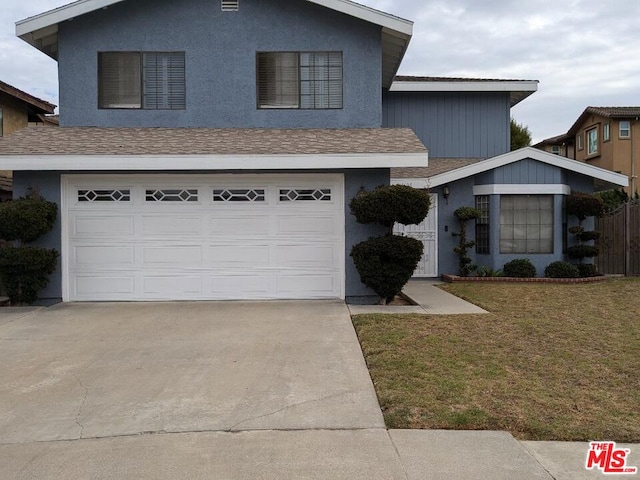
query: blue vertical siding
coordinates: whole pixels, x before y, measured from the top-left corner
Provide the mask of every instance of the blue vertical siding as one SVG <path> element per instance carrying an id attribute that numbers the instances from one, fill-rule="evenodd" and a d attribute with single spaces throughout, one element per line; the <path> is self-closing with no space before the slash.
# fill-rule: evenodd
<path id="1" fill-rule="evenodd" d="M 219 0 L 137 0 L 122 2 L 60 24 L 59 39 L 59 77 L 62 126 L 146 127 L 283 128 L 381 127 L 382 65 L 381 27 L 308 2 L 293 0 L 241 0 L 239 12 L 221 12 Z M 97 57 L 99 51 L 185 51 L 186 69 L 186 110 L 134 110 L 98 109 Z M 258 109 L 256 98 L 256 55 L 257 51 L 343 51 L 344 105 L 342 109 L 318 110 Z"/>
<path id="2" fill-rule="evenodd" d="M 384 127 L 397 127 L 412 128 L 428 149 L 431 158 L 487 158 L 506 153 L 510 150 L 510 104 L 508 92 L 394 92 L 384 91 L 382 99 L 382 122 Z"/>

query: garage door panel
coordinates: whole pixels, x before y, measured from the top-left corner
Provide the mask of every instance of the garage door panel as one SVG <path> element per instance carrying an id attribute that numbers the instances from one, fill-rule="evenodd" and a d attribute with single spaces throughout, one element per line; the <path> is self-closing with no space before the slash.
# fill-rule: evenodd
<path id="1" fill-rule="evenodd" d="M 142 253 L 143 267 L 148 266 L 164 265 L 187 266 L 201 266 L 203 262 L 202 246 L 169 245 L 171 246 L 141 246 Z"/>
<path id="2" fill-rule="evenodd" d="M 260 296 L 267 298 L 270 292 L 270 275 L 226 275 L 210 276 L 211 288 L 210 293 L 217 298 L 242 298 L 241 292 L 244 292 L 245 296 Z"/>
<path id="3" fill-rule="evenodd" d="M 146 296 L 154 296 L 154 298 L 169 298 L 177 295 L 184 296 L 184 295 L 198 297 L 202 296 L 202 278 L 200 275 L 188 276 L 177 276 L 174 274 L 169 273 L 165 275 L 149 276 L 142 276 L 143 294 Z"/>
<path id="4" fill-rule="evenodd" d="M 85 275 L 75 275 L 74 288 L 76 295 L 80 297 L 87 296 L 89 299 L 94 298 L 100 299 L 106 296 L 115 296 L 123 298 L 127 298 L 134 295 L 135 275 L 127 275 L 103 274 L 99 276 Z"/>
<path id="5" fill-rule="evenodd" d="M 300 267 L 302 266 L 320 268 L 335 265 L 337 260 L 335 248 L 330 244 L 320 245 L 306 244 L 288 245 L 280 245 L 274 248 L 274 260 L 275 264 L 282 267 L 295 266 Z"/>
<path id="6" fill-rule="evenodd" d="M 221 245 L 214 245 L 210 247 L 210 266 L 234 266 L 237 268 L 263 267 L 269 265 L 270 261 L 270 246 L 265 244 L 259 245 L 244 245 L 225 244 Z"/>
<path id="7" fill-rule="evenodd" d="M 163 215 L 142 215 L 142 231 L 144 236 L 155 236 L 178 235 L 182 236 L 189 235 L 200 235 L 202 232 L 202 220 L 200 216 L 189 216 L 174 214 L 167 214 Z"/>
<path id="8" fill-rule="evenodd" d="M 98 245 L 93 246 L 83 245 L 73 247 L 72 252 L 74 262 L 78 267 L 117 266 L 132 267 L 135 262 L 135 248 L 132 246 L 120 246 Z"/>
<path id="9" fill-rule="evenodd" d="M 176 175 L 159 180 L 152 175 L 135 174 L 131 175 L 72 175 L 64 177 L 66 245 L 64 249 L 66 300 L 136 300 L 314 298 L 344 297 L 344 225 L 343 180 L 341 175 L 304 174 L 296 175 Z M 94 195 L 85 194 L 87 200 L 77 201 L 79 185 L 86 190 L 122 191 L 126 189 L 130 196 L 124 212 L 123 202 L 90 200 Z M 331 201 L 306 198 L 280 200 L 280 189 L 296 189 L 295 196 L 313 195 L 318 188 L 331 191 Z M 147 190 L 162 190 L 161 195 L 173 195 L 173 201 L 148 200 Z M 187 193 L 184 201 L 174 190 Z"/>
<path id="10" fill-rule="evenodd" d="M 234 236 L 244 236 L 256 238 L 260 238 L 269 235 L 269 216 L 248 216 L 245 214 L 244 216 L 228 217 L 222 217 L 210 216 L 210 223 L 211 226 L 210 235 L 215 237 Z"/>
<path id="11" fill-rule="evenodd" d="M 298 215 L 278 215 L 276 220 L 277 228 L 277 234 L 281 236 L 289 235 L 315 237 L 320 234 L 325 235 L 337 235 L 335 216 L 325 215 L 327 216 L 306 216 L 304 212 Z"/>
<path id="12" fill-rule="evenodd" d="M 281 275 L 277 277 L 277 293 L 282 296 L 294 295 L 305 292 L 311 296 L 324 297 L 335 295 L 336 287 L 334 275 L 328 274 L 321 275 L 317 274 L 310 274 L 308 275 Z"/>
<path id="13" fill-rule="evenodd" d="M 102 216 L 84 216 L 82 217 L 76 216 L 72 218 L 73 230 L 73 236 L 77 238 L 104 237 L 112 237 L 133 236 L 135 231 L 135 217 L 132 215 L 122 216 L 104 215 Z"/>

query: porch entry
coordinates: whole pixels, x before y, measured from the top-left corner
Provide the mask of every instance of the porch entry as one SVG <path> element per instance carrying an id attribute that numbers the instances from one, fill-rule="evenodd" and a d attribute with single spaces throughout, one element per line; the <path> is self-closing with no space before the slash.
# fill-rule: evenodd
<path id="1" fill-rule="evenodd" d="M 423 242 L 424 248 L 424 253 L 414 273 L 414 277 L 438 277 L 438 243 L 437 239 L 438 217 L 438 198 L 437 194 L 430 194 L 431 200 L 431 207 L 428 215 L 423 222 L 418 225 L 404 225 L 396 224 L 394 227 L 394 234 L 417 239 Z"/>

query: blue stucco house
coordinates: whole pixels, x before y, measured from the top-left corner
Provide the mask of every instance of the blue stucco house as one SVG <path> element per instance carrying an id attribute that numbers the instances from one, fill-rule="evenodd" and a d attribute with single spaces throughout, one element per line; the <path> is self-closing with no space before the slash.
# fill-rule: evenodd
<path id="1" fill-rule="evenodd" d="M 60 265 L 42 296 L 53 301 L 113 301 L 333 298 L 360 303 L 375 302 L 376 296 L 362 283 L 348 253 L 354 244 L 381 233 L 377 227 L 356 224 L 347 203 L 359 191 L 395 181 L 430 189 L 435 199 L 427 234 L 405 231 L 423 238 L 428 249 L 422 264 L 430 276 L 451 270 L 450 247 L 451 212 L 460 205 L 477 204 L 487 211 L 481 251 L 484 264 L 496 265 L 513 254 L 539 246 L 541 262 L 560 257 L 561 197 L 573 189 L 593 190 L 593 179 L 619 185 L 622 179 L 590 166 L 579 167 L 539 152 L 508 153 L 510 108 L 537 90 L 537 81 L 497 81 L 396 76 L 412 34 L 413 22 L 345 0 L 182 0 L 82 0 L 16 23 L 16 35 L 58 62 L 60 93 L 60 129 L 26 129 L 0 142 L 0 169 L 14 170 L 14 196 L 20 196 L 31 187 L 59 205 L 59 222 L 40 244 L 60 250 Z M 528 222 L 524 246 L 514 226 L 501 221 L 510 208 L 512 219 L 536 201 L 539 209 L 538 236 L 530 239 Z"/>

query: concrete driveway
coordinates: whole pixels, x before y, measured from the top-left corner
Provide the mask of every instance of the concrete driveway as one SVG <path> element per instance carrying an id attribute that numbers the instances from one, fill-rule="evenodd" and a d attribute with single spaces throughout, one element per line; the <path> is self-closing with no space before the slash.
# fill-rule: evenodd
<path id="1" fill-rule="evenodd" d="M 63 304 L 46 309 L 0 313 L 0 444 L 9 444 L 136 435 L 142 433 L 381 428 L 385 424 L 344 302 L 307 301 L 303 302 L 224 302 Z"/>

